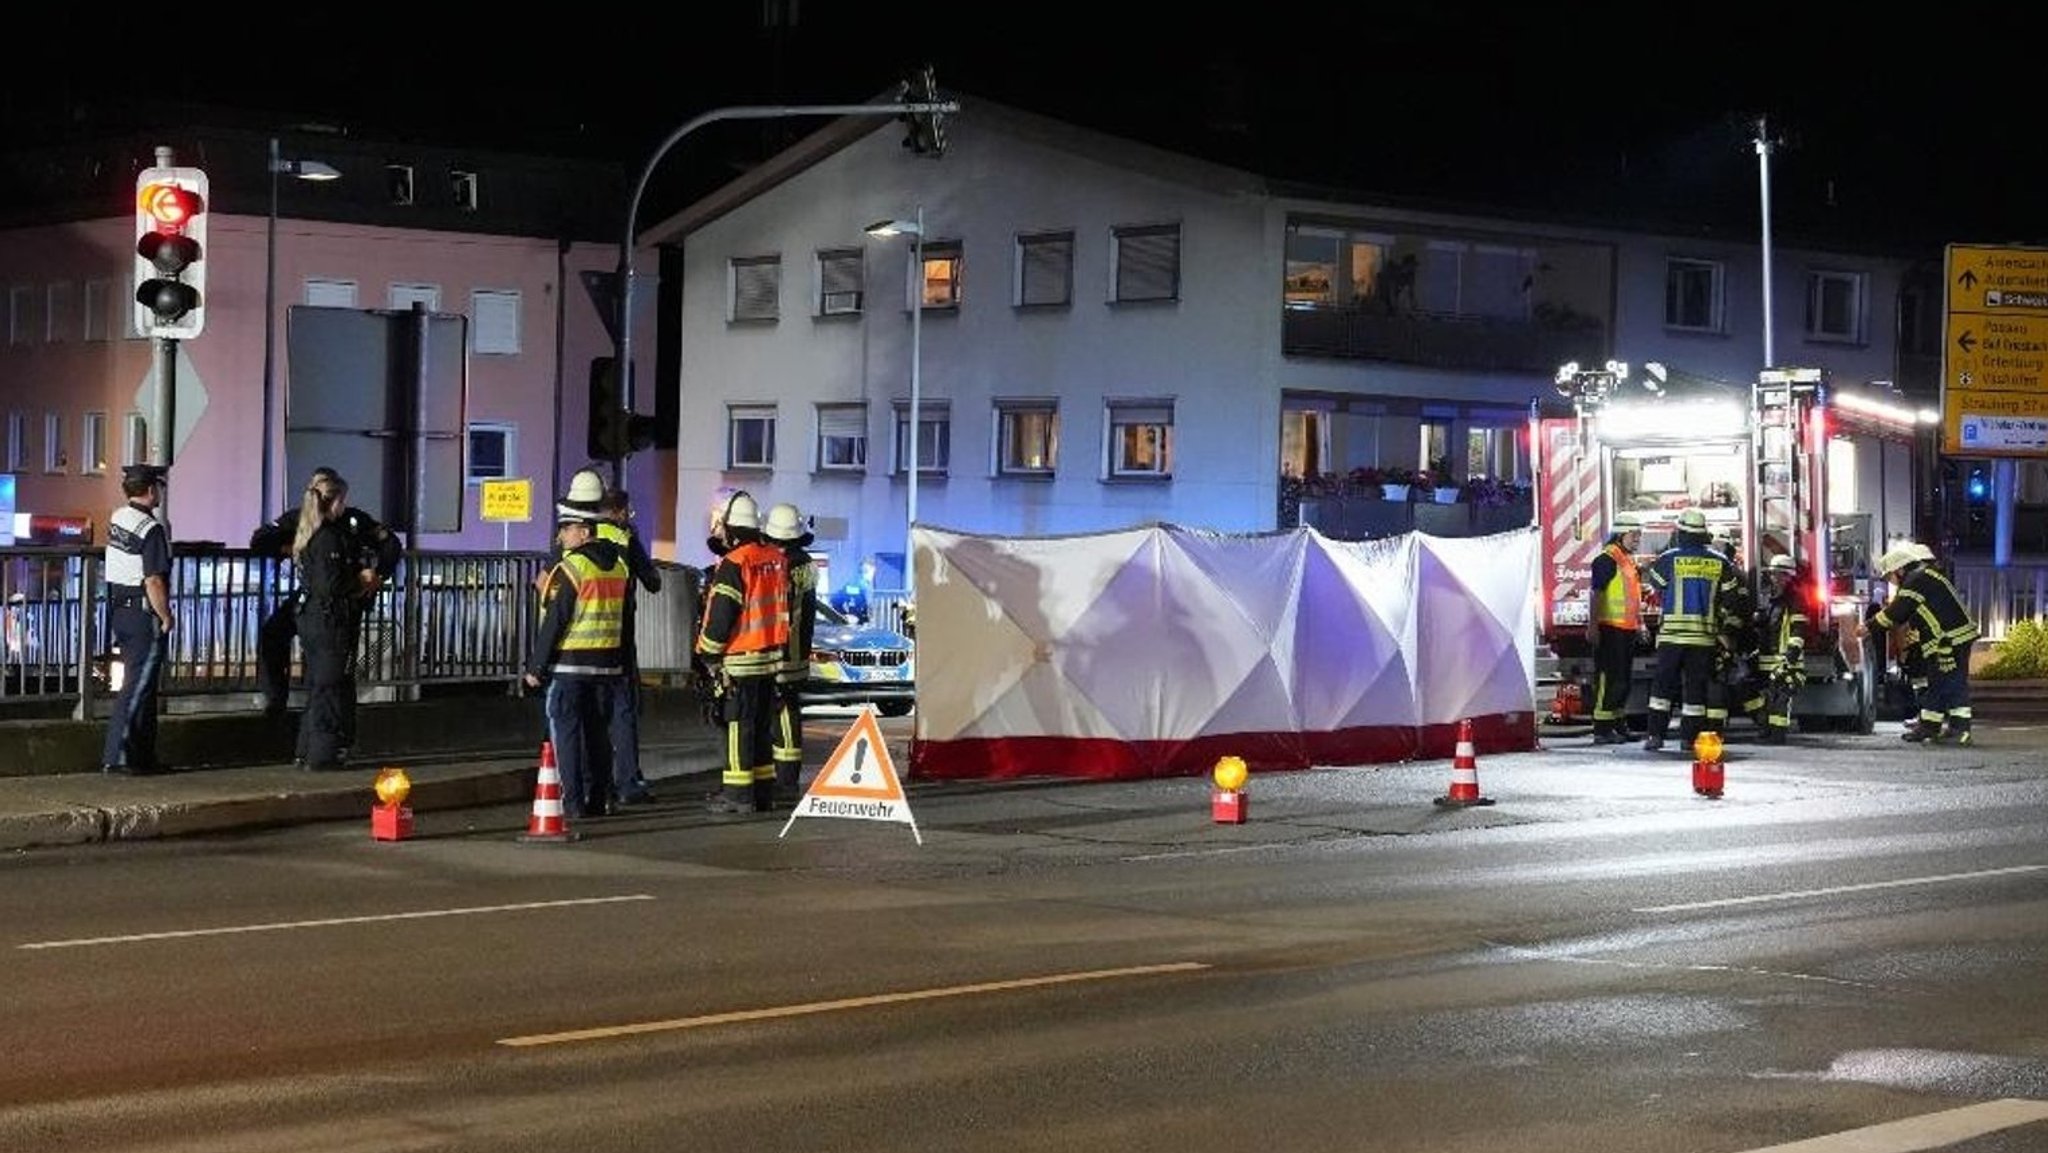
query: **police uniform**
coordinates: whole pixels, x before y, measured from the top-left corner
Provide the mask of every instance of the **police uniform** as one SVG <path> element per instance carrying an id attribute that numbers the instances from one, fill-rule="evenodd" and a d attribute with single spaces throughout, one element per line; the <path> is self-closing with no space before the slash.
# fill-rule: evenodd
<path id="1" fill-rule="evenodd" d="M 133 495 L 110 516 L 105 554 L 106 598 L 110 639 L 121 655 L 124 682 L 111 710 L 103 749 L 102 770 L 143 775 L 162 771 L 156 748 L 161 675 L 168 656 L 171 543 L 168 527 L 155 515 L 155 496 Z M 146 484 L 152 494 L 168 481 L 163 466 L 130 465 L 123 471 L 123 491 Z M 152 598 L 152 582 L 161 591 Z"/>
<path id="2" fill-rule="evenodd" d="M 278 600 L 259 628 L 257 652 L 257 684 L 266 717 L 281 718 L 287 709 L 290 677 L 291 642 L 296 634 L 296 615 L 305 598 L 302 585 Z M 340 517 L 361 567 L 374 570 L 382 584 L 391 582 L 404 551 L 401 539 L 369 513 L 350 505 Z M 295 506 L 252 532 L 249 547 L 255 552 L 289 559 L 301 511 Z M 358 626 L 374 604 L 372 595 L 357 598 Z M 345 691 L 354 694 L 353 662 L 351 658 Z"/>
<path id="3" fill-rule="evenodd" d="M 542 618 L 526 670 L 530 683 L 545 682 L 545 712 L 562 786 L 565 816 L 582 817 L 603 803 L 604 784 L 595 778 L 595 770 L 607 762 L 613 709 L 624 688 L 627 668 L 622 628 L 631 575 L 619 547 L 595 535 L 595 511 L 558 504 L 558 524 L 588 524 L 594 531 L 589 541 L 566 553 L 549 573 L 543 594 Z"/>
<path id="4" fill-rule="evenodd" d="M 619 804 L 643 803 L 652 799 L 639 763 L 638 695 L 639 687 L 635 618 L 636 584 L 650 593 L 660 593 L 663 578 L 637 533 L 626 522 L 604 518 L 596 524 L 596 537 L 611 544 L 620 554 L 632 578 L 625 592 L 620 641 L 626 672 L 617 686 L 617 699 L 609 703 L 609 774 L 611 800 Z"/>

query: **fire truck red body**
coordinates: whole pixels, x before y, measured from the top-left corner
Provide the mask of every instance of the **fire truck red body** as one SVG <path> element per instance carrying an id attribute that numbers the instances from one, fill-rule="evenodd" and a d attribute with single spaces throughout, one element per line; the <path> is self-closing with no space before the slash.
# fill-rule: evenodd
<path id="1" fill-rule="evenodd" d="M 1820 370 L 1771 370 L 1749 387 L 1702 381 L 1653 393 L 1627 387 L 1610 372 L 1591 386 L 1560 387 L 1574 402 L 1571 414 L 1533 417 L 1535 505 L 1544 556 L 1537 614 L 1541 639 L 1558 658 L 1560 675 L 1581 680 L 1591 675 L 1591 645 L 1586 640 L 1591 566 L 1618 512 L 1633 512 L 1644 526 L 1639 563 L 1647 565 L 1671 542 L 1679 512 L 1697 507 L 1716 534 L 1733 538 L 1736 562 L 1760 599 L 1758 575 L 1771 557 L 1789 553 L 1797 566 L 1797 592 L 1815 628 L 1807 646 L 1806 682 L 1793 707 L 1801 727 L 1869 731 L 1876 718 L 1884 654 L 1856 640 L 1856 625 L 1885 590 L 1869 569 L 1889 541 L 1912 535 L 1929 445 L 1928 420 L 1889 395 L 1835 390 Z M 1651 649 L 1640 651 L 1629 712 L 1640 717 L 1647 699 Z M 1653 629 L 1658 618 L 1653 596 L 1645 614 Z"/>

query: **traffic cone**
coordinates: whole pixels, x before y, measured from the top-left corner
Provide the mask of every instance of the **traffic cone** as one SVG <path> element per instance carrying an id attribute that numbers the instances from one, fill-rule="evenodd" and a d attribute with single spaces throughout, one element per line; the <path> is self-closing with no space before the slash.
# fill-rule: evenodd
<path id="1" fill-rule="evenodd" d="M 576 840 L 578 835 L 568 829 L 564 812 L 562 784 L 551 741 L 544 741 L 541 747 L 536 790 L 528 830 L 518 838 L 523 842 L 544 842 L 557 843 Z"/>
<path id="2" fill-rule="evenodd" d="M 1476 759 L 1471 720 L 1465 719 L 1460 722 L 1448 793 L 1434 801 L 1440 807 L 1468 807 L 1494 804 L 1493 799 L 1481 796 L 1478 782 Z"/>

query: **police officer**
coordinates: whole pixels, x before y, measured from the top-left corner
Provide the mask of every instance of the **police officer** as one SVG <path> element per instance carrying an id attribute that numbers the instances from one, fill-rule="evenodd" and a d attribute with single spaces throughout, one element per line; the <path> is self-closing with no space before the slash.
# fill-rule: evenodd
<path id="1" fill-rule="evenodd" d="M 294 535 L 292 554 L 303 598 L 294 616 L 304 660 L 308 698 L 298 731 L 296 755 L 299 768 L 317 771 L 344 769 L 354 735 L 355 691 L 352 670 L 362 615 L 361 600 L 373 589 L 375 571 L 364 567 L 346 520 L 348 486 L 344 479 L 330 471 L 315 477 L 303 492 L 298 526 Z"/>
<path id="2" fill-rule="evenodd" d="M 1592 701 L 1593 740 L 1596 745 L 1618 744 L 1628 740 L 1625 712 L 1632 686 L 1636 645 L 1649 641 L 1649 632 L 1642 618 L 1642 581 L 1636 554 L 1641 545 L 1640 519 L 1631 512 L 1616 513 L 1607 542 L 1593 560 L 1589 590 L 1591 607 L 1589 631 L 1594 650 L 1594 677 Z"/>
<path id="3" fill-rule="evenodd" d="M 783 550 L 787 560 L 789 588 L 789 637 L 776 678 L 777 723 L 773 751 L 776 799 L 792 805 L 800 796 L 803 740 L 801 698 L 803 685 L 808 678 L 818 596 L 817 566 L 807 547 L 815 539 L 795 505 L 781 502 L 769 509 L 762 531 L 767 540 Z"/>
<path id="4" fill-rule="evenodd" d="M 265 715 L 276 720 L 285 714 L 289 697 L 291 644 L 296 632 L 296 613 L 304 598 L 302 586 L 280 599 L 259 627 L 257 662 L 258 689 Z M 374 603 L 374 593 L 392 580 L 403 553 L 403 541 L 371 514 L 350 504 L 342 516 L 360 565 L 373 575 L 365 582 L 366 592 L 358 601 L 359 618 L 367 616 Z M 294 506 L 252 532 L 249 547 L 254 552 L 290 559 L 302 509 Z M 324 466 L 314 469 L 308 482 L 340 479 L 337 470 Z M 346 690 L 353 694 L 353 653 Z"/>
<path id="5" fill-rule="evenodd" d="M 541 620 L 523 679 L 530 688 L 546 685 L 545 707 L 548 729 L 561 779 L 565 816 L 582 817 L 599 810 L 605 785 L 593 771 L 608 761 L 612 708 L 621 695 L 626 672 L 622 625 L 631 576 L 619 547 L 598 537 L 596 512 L 564 502 L 557 505 L 557 540 L 563 556 L 547 575 Z"/>
<path id="6" fill-rule="evenodd" d="M 1655 752 L 1662 748 L 1669 731 L 1674 703 L 1681 707 L 1680 742 L 1688 748 L 1706 724 L 1708 686 L 1719 646 L 1723 601 L 1740 590 L 1730 560 L 1709 547 L 1710 534 L 1702 511 L 1688 508 L 1677 515 L 1676 545 L 1663 551 L 1649 568 L 1648 582 L 1659 595 L 1663 611 L 1656 638 L 1656 673 L 1648 703 L 1648 732 L 1643 749 Z"/>
<path id="7" fill-rule="evenodd" d="M 1895 582 L 1897 590 L 1885 606 L 1858 630 L 1861 637 L 1873 630 L 1911 629 L 1917 636 L 1912 642 L 1929 665 L 1929 684 L 1919 706 L 1918 723 L 1902 735 L 1909 742 L 1952 742 L 1963 747 L 1973 743 L 1968 662 L 1970 650 L 1980 631 L 1951 582 L 1927 560 L 1932 554 L 1911 541 L 1890 550 L 1876 562 L 1879 575 Z"/>
<path id="8" fill-rule="evenodd" d="M 110 516 L 105 561 L 106 594 L 111 638 L 121 653 L 124 683 L 110 711 L 101 760 L 103 772 L 142 775 L 164 771 L 157 754 L 158 708 L 161 680 L 174 621 L 168 594 L 172 552 L 169 529 L 157 516 L 168 480 L 165 466 L 140 464 L 124 467 L 120 486 L 127 501 Z"/>
<path id="9" fill-rule="evenodd" d="M 790 628 L 787 559 L 782 549 L 761 539 L 759 509 L 751 496 L 741 493 L 730 498 L 723 517 L 723 535 L 729 546 L 716 567 L 707 590 L 703 624 L 695 647 L 725 686 L 728 760 L 721 776 L 721 794 L 707 807 L 719 813 L 767 812 L 773 809 L 774 771 L 775 683 L 786 654 Z"/>
<path id="10" fill-rule="evenodd" d="M 1771 599 L 1761 612 L 1759 623 L 1760 640 L 1756 666 L 1758 684 L 1742 707 L 1757 725 L 1763 744 L 1785 744 L 1790 733 L 1793 701 L 1805 679 L 1805 643 L 1810 621 L 1799 603 L 1795 563 L 1789 554 L 1773 555 L 1765 568 Z"/>

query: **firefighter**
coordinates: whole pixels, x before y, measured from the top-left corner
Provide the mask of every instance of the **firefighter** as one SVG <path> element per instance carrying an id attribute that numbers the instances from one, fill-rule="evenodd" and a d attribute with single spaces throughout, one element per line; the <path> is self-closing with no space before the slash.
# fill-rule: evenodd
<path id="1" fill-rule="evenodd" d="M 1641 570 L 1635 556 L 1641 545 L 1641 520 L 1631 512 L 1616 513 L 1607 542 L 1591 563 L 1589 640 L 1593 644 L 1594 676 L 1592 700 L 1593 742 L 1597 745 L 1620 744 L 1628 740 L 1626 710 L 1632 683 L 1636 645 L 1649 642 L 1649 631 L 1643 620 Z"/>
<path id="2" fill-rule="evenodd" d="M 1648 731 L 1643 748 L 1653 752 L 1662 749 L 1669 731 L 1674 702 L 1681 708 L 1680 741 L 1688 749 L 1706 722 L 1708 682 L 1713 674 L 1725 600 L 1740 590 L 1729 559 L 1709 548 L 1710 534 L 1702 511 L 1688 508 L 1678 514 L 1675 537 L 1678 543 L 1662 552 L 1649 568 L 1648 581 L 1661 599 L 1662 617 L 1656 636 L 1656 671 L 1648 703 Z"/>
<path id="3" fill-rule="evenodd" d="M 1929 666 L 1928 689 L 1919 702 L 1918 723 L 1902 735 L 1908 742 L 1951 742 L 1960 746 L 1972 745 L 1968 658 L 1979 629 L 1950 581 L 1928 561 L 1932 554 L 1911 541 L 1888 550 L 1876 563 L 1879 575 L 1893 581 L 1897 589 L 1887 604 L 1857 631 L 1860 637 L 1875 629 L 1890 630 L 1909 628 L 1915 635 L 1911 642 Z"/>
<path id="4" fill-rule="evenodd" d="M 717 813 L 767 812 L 773 810 L 774 770 L 775 687 L 790 638 L 788 560 L 782 549 L 761 539 L 760 514 L 753 498 L 741 492 L 730 499 L 723 516 L 724 540 L 730 545 L 714 570 L 708 587 L 702 627 L 695 646 L 724 688 L 728 756 L 721 777 L 722 793 L 707 806 Z"/>
<path id="5" fill-rule="evenodd" d="M 1759 616 L 1760 645 L 1756 663 L 1757 676 L 1752 693 L 1742 707 L 1758 727 L 1763 744 L 1786 744 L 1792 722 L 1791 711 L 1794 698 L 1804 682 L 1804 648 L 1810 623 L 1798 602 L 1795 561 L 1786 553 L 1772 557 L 1764 569 L 1770 588 L 1770 600 Z"/>
<path id="6" fill-rule="evenodd" d="M 777 723 L 773 751 L 776 799 L 791 804 L 800 798 L 802 763 L 802 728 L 801 691 L 810 671 L 810 657 L 817 605 L 817 565 L 806 547 L 815 539 L 795 505 L 781 502 L 769 509 L 762 531 L 770 543 L 782 549 L 788 561 L 789 599 L 789 636 L 776 678 Z"/>

